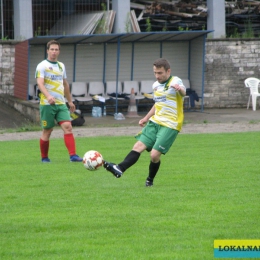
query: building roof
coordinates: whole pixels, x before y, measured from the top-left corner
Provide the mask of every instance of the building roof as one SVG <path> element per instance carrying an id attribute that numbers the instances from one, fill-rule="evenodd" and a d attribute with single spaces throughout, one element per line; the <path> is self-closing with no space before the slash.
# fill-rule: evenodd
<path id="1" fill-rule="evenodd" d="M 135 33 L 113 34 L 102 34 L 96 35 L 98 34 L 84 35 L 63 35 L 43 36 L 39 36 L 32 38 L 28 39 L 30 45 L 40 45 L 45 44 L 49 41 L 53 39 L 58 41 L 62 44 L 83 44 L 106 43 L 117 43 L 119 40 L 121 43 L 134 42 L 157 42 L 180 41 L 190 41 L 199 37 L 204 36 L 214 31 L 204 30 L 202 31 L 182 31 L 160 32 L 147 32 Z"/>

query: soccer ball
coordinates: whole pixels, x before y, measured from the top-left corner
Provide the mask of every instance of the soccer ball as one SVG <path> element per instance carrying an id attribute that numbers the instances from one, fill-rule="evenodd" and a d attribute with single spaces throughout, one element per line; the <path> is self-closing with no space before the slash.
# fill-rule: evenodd
<path id="1" fill-rule="evenodd" d="M 94 171 L 101 167 L 103 164 L 103 158 L 101 154 L 97 151 L 91 150 L 87 152 L 86 152 L 83 157 L 83 162 L 84 166 L 87 170 Z"/>

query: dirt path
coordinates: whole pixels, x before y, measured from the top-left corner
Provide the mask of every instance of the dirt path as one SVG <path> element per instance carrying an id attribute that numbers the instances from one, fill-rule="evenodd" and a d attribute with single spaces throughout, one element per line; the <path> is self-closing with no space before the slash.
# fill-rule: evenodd
<path id="1" fill-rule="evenodd" d="M 183 128 L 180 134 L 209 133 L 240 132 L 255 131 L 260 131 L 260 110 L 253 111 L 250 109 L 242 108 L 240 109 L 208 109 L 203 111 L 189 112 L 185 113 L 185 118 Z M 100 118 L 94 118 L 89 115 L 86 119 L 86 123 L 81 127 L 74 127 L 73 130 L 75 137 L 109 136 L 120 136 L 129 135 L 133 136 L 142 129 L 137 125 L 141 117 L 135 118 L 127 118 L 124 120 L 114 120 L 113 116 L 108 116 Z M 0 107 L 0 129 L 16 128 L 18 129 L 28 124 L 28 119 L 24 118 L 20 113 L 6 105 L 2 104 Z M 27 132 L 5 133 L 0 133 L 0 141 L 21 140 L 40 139 L 41 131 L 37 132 Z M 63 133 L 60 128 L 55 128 L 52 134 L 52 138 L 63 138 Z"/>
<path id="2" fill-rule="evenodd" d="M 220 123 L 198 124 L 185 124 L 182 129 L 181 134 L 187 134 L 210 133 L 220 133 L 235 132 L 239 132 L 260 131 L 260 123 L 253 123 L 255 124 L 237 122 L 235 123 Z M 126 127 L 76 127 L 73 130 L 75 137 L 83 137 L 106 136 L 121 136 L 134 135 L 142 129 L 138 126 L 128 126 Z M 35 132 L 28 132 L 6 133 L 0 134 L 0 141 L 18 140 L 22 140 L 39 139 L 42 131 L 37 131 Z M 52 138 L 63 138 L 63 132 L 58 128 L 52 132 Z"/>

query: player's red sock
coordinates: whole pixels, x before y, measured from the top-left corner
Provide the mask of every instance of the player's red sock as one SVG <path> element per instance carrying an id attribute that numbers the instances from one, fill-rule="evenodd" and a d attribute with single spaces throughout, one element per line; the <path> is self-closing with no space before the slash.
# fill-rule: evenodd
<path id="1" fill-rule="evenodd" d="M 41 139 L 40 140 L 40 145 L 41 157 L 44 158 L 48 157 L 49 145 L 49 141 L 45 141 Z"/>
<path id="2" fill-rule="evenodd" d="M 64 141 L 67 148 L 70 156 L 73 155 L 77 154 L 76 153 L 75 142 L 74 136 L 71 132 L 70 134 L 64 134 Z"/>

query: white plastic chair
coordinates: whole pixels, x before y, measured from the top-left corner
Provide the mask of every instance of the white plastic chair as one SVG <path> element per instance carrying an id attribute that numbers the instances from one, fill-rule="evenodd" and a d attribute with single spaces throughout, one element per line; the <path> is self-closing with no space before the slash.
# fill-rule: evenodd
<path id="1" fill-rule="evenodd" d="M 252 77 L 248 78 L 244 81 L 246 88 L 247 86 L 250 90 L 249 99 L 248 98 L 247 110 L 249 107 L 250 103 L 250 99 L 252 99 L 252 108 L 254 112 L 256 109 L 256 105 L 257 97 L 259 97 L 260 96 L 259 89 L 258 91 L 260 81 L 259 79 Z"/>
<path id="2" fill-rule="evenodd" d="M 87 83 L 85 82 L 72 82 L 71 89 L 71 93 L 73 101 L 76 103 L 76 108 L 79 109 L 80 107 L 80 105 L 84 105 L 84 102 L 92 102 L 92 98 L 88 95 L 87 87 Z"/>
<path id="3" fill-rule="evenodd" d="M 184 99 L 184 107 L 188 109 L 190 109 L 190 98 L 187 94 L 183 99 Z M 185 86 L 186 90 L 190 88 L 190 80 L 188 79 L 182 79 L 183 85 Z"/>
<path id="4" fill-rule="evenodd" d="M 28 93 L 30 99 L 29 100 L 30 102 L 35 103 L 39 103 L 39 98 L 37 96 L 36 88 L 34 84 L 29 84 Z"/>
<path id="5" fill-rule="evenodd" d="M 117 92 L 120 93 L 124 92 L 122 90 L 122 85 L 121 81 L 107 81 L 106 84 L 106 88 L 105 95 L 106 99 L 115 99 L 114 95 L 113 97 L 108 94 L 116 93 L 116 88 L 116 84 L 118 84 L 118 90 Z M 124 100 L 124 98 L 120 97 L 117 98 L 120 100 Z"/>
<path id="6" fill-rule="evenodd" d="M 153 83 L 156 81 L 154 80 L 144 80 L 140 81 L 140 91 L 142 95 L 146 95 L 144 96 L 149 99 L 153 99 L 153 97 L 151 93 L 153 92 L 153 87 L 152 89 Z M 150 98 L 149 96 L 150 93 Z"/>
<path id="7" fill-rule="evenodd" d="M 101 100 L 99 101 L 105 102 L 106 98 L 105 97 L 105 90 L 104 83 L 101 81 L 91 81 L 90 83 L 89 81 L 88 88 L 88 92 L 90 96 L 91 97 L 93 98 L 95 96 L 99 98 Z"/>
<path id="8" fill-rule="evenodd" d="M 88 94 L 87 87 L 87 83 L 85 82 L 72 82 L 71 91 L 72 98 L 80 102 L 84 102 L 91 101 L 92 99 Z"/>
<path id="9" fill-rule="evenodd" d="M 113 116 L 116 112 L 117 114 L 117 109 L 120 107 L 126 107 L 128 104 L 130 102 L 123 97 L 117 96 L 116 98 L 116 94 L 117 92 L 119 96 L 122 92 L 122 82 L 120 81 L 106 81 L 105 88 L 105 97 L 108 101 L 106 106 L 114 109 L 114 113 L 112 114 Z"/>
<path id="10" fill-rule="evenodd" d="M 90 96 L 96 95 L 100 95 L 104 96 L 104 83 L 101 81 L 92 81 L 90 82 L 89 83 L 88 92 Z"/>
<path id="11" fill-rule="evenodd" d="M 144 96 L 140 94 L 139 82 L 137 81 L 123 81 L 123 91 L 125 94 L 129 94 L 130 96 L 131 92 L 132 88 L 133 88 L 135 93 L 136 93 L 135 98 L 136 100 L 143 99 L 144 99 Z"/>

